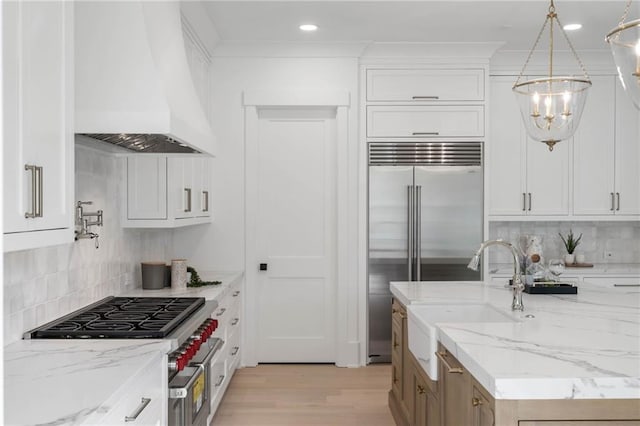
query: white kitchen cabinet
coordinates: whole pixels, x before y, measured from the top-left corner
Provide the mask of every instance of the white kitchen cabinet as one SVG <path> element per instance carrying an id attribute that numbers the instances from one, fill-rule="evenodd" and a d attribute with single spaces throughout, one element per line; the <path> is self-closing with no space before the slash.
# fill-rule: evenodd
<path id="1" fill-rule="evenodd" d="M 367 106 L 367 138 L 425 138 L 480 137 L 484 136 L 484 107 L 480 105 L 396 106 L 388 106 Z"/>
<path id="2" fill-rule="evenodd" d="M 487 144 L 488 159 L 487 172 L 489 181 L 488 188 L 489 216 L 569 216 L 569 185 L 571 173 L 569 157 L 571 150 L 571 140 L 558 143 L 551 152 L 545 144 L 534 141 L 527 137 L 515 97 L 512 92 L 514 77 L 491 77 L 490 92 L 490 139 Z"/>
<path id="3" fill-rule="evenodd" d="M 429 102 L 458 101 L 484 101 L 484 69 L 448 69 L 368 69 L 366 73 L 366 90 L 367 102 L 392 102 L 396 101 Z"/>
<path id="4" fill-rule="evenodd" d="M 221 300 L 218 300 L 218 307 L 211 317 L 218 321 L 218 326 L 213 336 L 223 340 L 224 344 L 212 361 L 211 367 L 214 372 L 211 376 L 213 393 L 211 401 L 211 418 L 214 415 L 218 407 L 236 369 L 239 367 L 241 354 L 241 310 L 243 296 L 241 290 L 241 280 L 237 280 L 234 284 L 231 285 Z"/>
<path id="5" fill-rule="evenodd" d="M 125 157 L 126 165 L 126 191 L 123 227 L 146 228 L 171 228 L 212 222 L 209 196 L 211 177 L 211 158 L 200 155 L 183 156 L 179 155 L 136 154 Z"/>
<path id="6" fill-rule="evenodd" d="M 614 76 L 591 76 L 592 86 L 579 127 L 574 138 L 574 154 L 573 213 L 577 216 L 611 215 L 624 216 L 640 214 L 640 152 L 638 127 L 639 115 L 632 105 L 624 96 L 622 89 Z"/>
<path id="7" fill-rule="evenodd" d="M 602 276 L 594 276 L 584 277 L 584 282 L 594 285 L 599 286 L 610 288 L 612 287 L 621 289 L 622 290 L 627 289 L 635 292 L 640 286 L 640 276 L 633 277 L 627 276 L 623 277 L 619 277 L 608 275 L 604 275 Z"/>
<path id="8" fill-rule="evenodd" d="M 4 252 L 64 243 L 73 241 L 73 220 L 74 146 L 72 116 L 73 96 L 73 4 L 65 2 L 2 2 L 3 117 L 3 148 L 4 186 L 3 190 L 4 236 Z"/>
<path id="9" fill-rule="evenodd" d="M 126 385 L 119 391 L 116 401 L 108 406 L 105 416 L 98 420 L 96 424 L 111 425 L 167 425 L 167 404 L 168 396 L 166 391 L 167 387 L 166 355 L 158 354 L 149 363 L 146 367 L 128 381 Z"/>

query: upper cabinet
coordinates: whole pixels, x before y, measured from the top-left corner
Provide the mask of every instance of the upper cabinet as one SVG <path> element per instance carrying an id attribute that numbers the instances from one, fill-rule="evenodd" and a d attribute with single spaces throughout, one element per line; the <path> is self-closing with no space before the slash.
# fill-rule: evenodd
<path id="1" fill-rule="evenodd" d="M 411 101 L 415 102 L 426 101 L 484 101 L 484 69 L 368 69 L 366 75 L 367 92 L 366 98 L 368 102 L 392 102 L 397 101 L 404 102 Z"/>
<path id="2" fill-rule="evenodd" d="M 176 155 L 137 154 L 125 157 L 126 165 L 126 173 L 125 178 L 127 191 L 124 197 L 123 227 L 142 228 L 170 228 L 207 223 L 212 221 L 210 201 L 211 169 L 211 158 L 199 155 L 182 156 Z"/>
<path id="3" fill-rule="evenodd" d="M 579 128 L 575 136 L 574 166 L 575 170 L 573 199 L 575 215 L 586 216 L 629 216 L 640 215 L 640 153 L 638 125 L 640 115 L 626 97 L 620 84 L 614 76 L 595 76 Z"/>
<path id="4" fill-rule="evenodd" d="M 492 77 L 490 87 L 490 140 L 488 144 L 488 161 L 487 165 L 489 216 L 568 216 L 569 210 L 570 155 L 571 141 L 565 141 L 557 144 L 551 153 L 545 144 L 531 140 L 527 137 L 512 88 L 515 78 L 510 77 Z"/>
<path id="5" fill-rule="evenodd" d="M 435 66 L 431 68 L 390 68 L 378 67 L 365 70 L 366 88 L 366 138 L 371 139 L 390 139 L 411 141 L 415 139 L 477 140 L 485 136 L 485 68 L 440 68 Z"/>
<path id="6" fill-rule="evenodd" d="M 3 102 L 4 252 L 64 243 L 73 241 L 73 203 L 74 162 L 72 117 L 73 95 L 73 4 L 68 2 L 2 2 Z"/>

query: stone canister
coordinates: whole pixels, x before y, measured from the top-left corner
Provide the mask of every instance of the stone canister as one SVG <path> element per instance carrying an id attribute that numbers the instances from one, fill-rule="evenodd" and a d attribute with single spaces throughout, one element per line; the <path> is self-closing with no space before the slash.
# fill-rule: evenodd
<path id="1" fill-rule="evenodd" d="M 186 288 L 187 282 L 187 259 L 173 259 L 171 262 L 171 288 Z"/>
<path id="2" fill-rule="evenodd" d="M 165 262 L 141 262 L 142 288 L 145 289 L 160 289 L 164 287 L 165 277 Z"/>

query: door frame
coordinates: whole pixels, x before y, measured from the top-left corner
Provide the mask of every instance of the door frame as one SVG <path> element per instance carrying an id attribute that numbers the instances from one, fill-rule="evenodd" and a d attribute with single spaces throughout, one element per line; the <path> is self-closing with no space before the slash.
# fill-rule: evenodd
<path id="1" fill-rule="evenodd" d="M 277 89 L 244 91 L 243 96 L 244 115 L 245 163 L 245 275 L 244 323 L 242 363 L 246 366 L 256 366 L 258 362 L 257 356 L 258 304 L 256 283 L 258 279 L 258 259 L 256 247 L 256 203 L 257 199 L 256 186 L 248 184 L 257 180 L 257 155 L 249 149 L 256 146 L 259 134 L 259 110 L 265 108 L 327 107 L 336 109 L 336 183 L 336 247 L 336 318 L 335 325 L 336 347 L 336 366 L 356 366 L 360 364 L 360 349 L 357 266 L 358 262 L 357 193 L 353 193 L 354 181 L 357 192 L 357 148 L 351 148 L 356 139 L 349 128 L 350 92 L 345 90 L 327 90 L 281 88 Z"/>

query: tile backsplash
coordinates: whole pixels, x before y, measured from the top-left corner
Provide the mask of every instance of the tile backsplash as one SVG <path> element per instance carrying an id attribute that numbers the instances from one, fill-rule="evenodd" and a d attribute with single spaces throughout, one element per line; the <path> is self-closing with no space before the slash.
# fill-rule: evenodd
<path id="1" fill-rule="evenodd" d="M 8 253 L 4 253 L 4 345 L 21 339 L 23 332 L 54 319 L 107 296 L 121 293 L 128 288 L 140 287 L 140 262 L 151 260 L 168 261 L 171 257 L 173 233 L 169 230 L 154 230 L 122 229 L 120 223 L 123 167 L 122 159 L 99 151 L 77 145 L 75 152 L 75 200 L 92 201 L 93 205 L 86 207 L 88 211 L 103 210 L 104 226 L 90 229 L 99 234 L 99 249 L 95 248 L 95 240 L 82 240 L 69 244 Z"/>
<path id="2" fill-rule="evenodd" d="M 501 238 L 517 245 L 520 235 L 532 234 L 543 236 L 543 255 L 546 260 L 563 257 L 566 252 L 558 233 L 566 236 L 571 228 L 576 237 L 584 234 L 575 252 L 585 254 L 585 262 L 598 264 L 607 263 L 640 263 L 640 222 L 579 222 L 491 222 L 489 228 L 489 239 Z M 489 263 L 511 263 L 510 255 L 507 250 L 489 250 Z M 605 257 L 605 253 L 610 253 L 611 257 Z"/>

